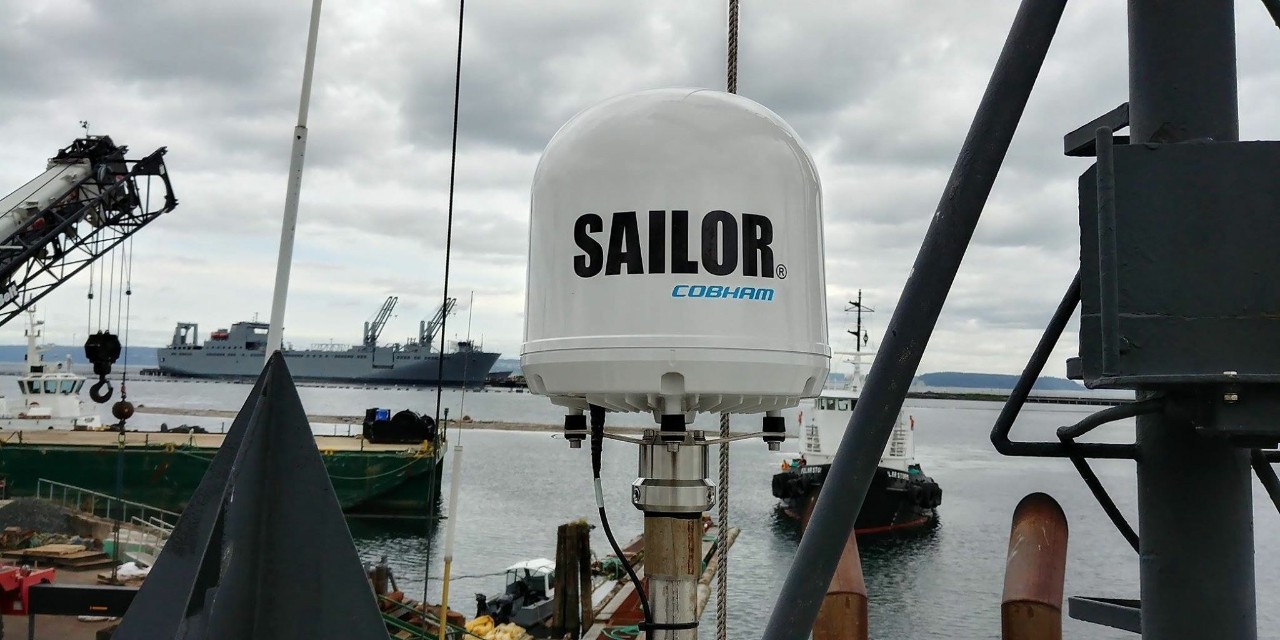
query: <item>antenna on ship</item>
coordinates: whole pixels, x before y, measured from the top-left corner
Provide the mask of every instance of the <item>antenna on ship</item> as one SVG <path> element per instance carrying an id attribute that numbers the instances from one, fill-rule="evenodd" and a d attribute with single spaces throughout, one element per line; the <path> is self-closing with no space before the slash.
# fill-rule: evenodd
<path id="1" fill-rule="evenodd" d="M 854 367 L 853 388 L 860 389 L 863 381 L 862 364 L 863 348 L 869 344 L 869 334 L 863 326 L 863 314 L 876 312 L 871 308 L 866 306 L 863 302 L 862 290 L 858 289 L 857 301 L 849 301 L 849 306 L 844 310 L 848 312 L 852 311 L 856 313 L 856 330 L 846 331 L 855 337 L 855 348 L 851 356 Z"/>
<path id="2" fill-rule="evenodd" d="M 864 305 L 862 301 L 862 289 L 858 289 L 857 301 L 850 301 L 849 306 L 845 311 L 856 311 L 856 329 L 848 332 L 856 337 L 856 351 L 861 351 L 863 347 L 869 343 L 869 334 L 864 330 L 863 326 L 862 317 L 863 313 L 873 313 L 875 310 Z"/>

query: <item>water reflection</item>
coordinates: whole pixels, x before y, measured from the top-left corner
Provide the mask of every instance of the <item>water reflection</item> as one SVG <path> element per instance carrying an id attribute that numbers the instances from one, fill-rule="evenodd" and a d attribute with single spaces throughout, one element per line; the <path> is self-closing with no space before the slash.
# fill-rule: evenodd
<path id="1" fill-rule="evenodd" d="M 430 561 L 436 557 L 439 534 L 444 517 L 441 497 L 437 492 L 429 518 L 348 518 L 348 525 L 362 563 L 369 564 L 378 563 L 384 556 L 390 566 L 398 589 L 415 599 L 420 599 L 424 592 L 424 572 Z M 430 578 L 433 583 L 440 581 L 437 575 Z"/>

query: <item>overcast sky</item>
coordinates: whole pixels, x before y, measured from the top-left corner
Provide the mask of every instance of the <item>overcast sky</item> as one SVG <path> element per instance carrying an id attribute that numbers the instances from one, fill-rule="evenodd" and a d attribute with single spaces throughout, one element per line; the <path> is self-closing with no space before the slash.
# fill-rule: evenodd
<path id="1" fill-rule="evenodd" d="M 136 236 L 130 343 L 165 345 L 176 321 L 199 322 L 203 333 L 255 315 L 268 316 L 310 7 L 308 0 L 72 2 L 11 2 L 0 25 L 0 193 L 16 188 L 42 171 L 47 158 L 80 134 L 79 121 L 142 154 L 163 145 L 180 206 Z M 843 305 L 861 288 L 870 307 L 873 344 L 886 326 L 1017 6 L 1012 0 L 901 0 L 746 2 L 741 13 L 739 92 L 779 113 L 802 136 L 818 163 L 824 187 L 829 308 L 833 337 L 850 322 Z M 322 19 L 286 336 L 296 347 L 324 341 L 353 342 L 387 295 L 401 301 L 383 340 L 398 341 L 413 334 L 441 300 L 457 3 L 391 0 L 327 0 Z M 564 121 L 597 101 L 628 91 L 669 86 L 724 87 L 724 2 L 677 0 L 473 0 L 467 4 L 451 292 L 463 301 L 448 333 L 465 335 L 470 291 L 476 294 L 471 332 L 505 357 L 517 357 L 521 340 L 529 185 L 542 147 Z M 1127 100 L 1124 3 L 1080 0 L 1071 4 L 920 371 L 1018 372 L 1077 266 L 1076 180 L 1089 163 L 1061 156 L 1061 135 Z M 1280 138 L 1280 36 L 1259 1 L 1238 4 L 1242 138 Z M 53 342 L 84 341 L 88 279 L 82 275 L 41 302 Z M 1048 373 L 1062 375 L 1064 359 L 1075 351 L 1074 334 L 1061 344 Z M 0 343 L 21 343 L 22 327 L 16 321 L 0 329 Z"/>

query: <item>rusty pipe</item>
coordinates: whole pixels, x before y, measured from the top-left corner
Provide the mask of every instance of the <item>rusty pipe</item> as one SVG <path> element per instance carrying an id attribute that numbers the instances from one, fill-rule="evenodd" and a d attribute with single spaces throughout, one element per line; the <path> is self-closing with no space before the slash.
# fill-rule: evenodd
<path id="1" fill-rule="evenodd" d="M 1062 640 L 1062 608 L 1068 536 L 1068 524 L 1064 513 L 1058 503 L 1046 493 L 1032 493 L 1021 500 L 1014 511 L 1009 542 L 1001 610 L 1003 640 Z"/>
<path id="2" fill-rule="evenodd" d="M 814 624 L 812 634 L 813 640 L 868 640 L 868 614 L 867 593 L 855 534 L 851 533 L 846 541 Z M 807 502 L 801 525 L 806 527 L 817 499 L 813 496 Z"/>

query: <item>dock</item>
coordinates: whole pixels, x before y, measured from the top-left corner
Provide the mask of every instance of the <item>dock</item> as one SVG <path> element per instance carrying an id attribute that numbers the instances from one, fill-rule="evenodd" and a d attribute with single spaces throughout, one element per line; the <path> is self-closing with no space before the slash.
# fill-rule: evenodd
<path id="1" fill-rule="evenodd" d="M 125 431 L 127 432 L 106 431 L 20 430 L 0 433 L 0 447 L 13 444 L 47 446 L 122 446 L 126 448 L 181 447 L 201 449 L 219 449 L 225 438 L 225 434 Z M 323 452 L 353 452 L 416 453 L 424 448 L 420 446 L 399 444 L 378 444 L 372 443 L 359 436 L 331 435 L 315 435 L 316 445 Z"/>
<path id="2" fill-rule="evenodd" d="M 628 580 L 603 582 L 593 589 L 592 597 L 595 613 L 590 625 L 582 636 L 583 640 L 609 640 L 623 634 L 638 637 L 638 625 L 644 620 L 635 583 Z M 704 540 L 710 542 L 702 558 L 703 571 L 698 580 L 696 616 L 701 618 L 709 601 L 715 579 L 723 565 L 721 561 L 722 553 L 714 543 L 718 530 L 718 524 L 710 523 L 704 529 Z M 644 566 L 644 537 L 637 537 L 623 547 L 623 552 L 641 581 L 645 581 Z M 725 553 L 731 550 L 740 532 L 738 528 L 730 528 L 727 532 Z"/>
<path id="3" fill-rule="evenodd" d="M 1008 393 L 988 391 L 916 391 L 906 393 L 907 399 L 926 400 L 979 401 L 1004 403 L 1010 398 Z M 1132 398 L 1116 398 L 1091 395 L 1057 396 L 1031 395 L 1025 400 L 1026 404 L 1080 405 L 1085 406 L 1115 406 L 1131 402 Z"/>

